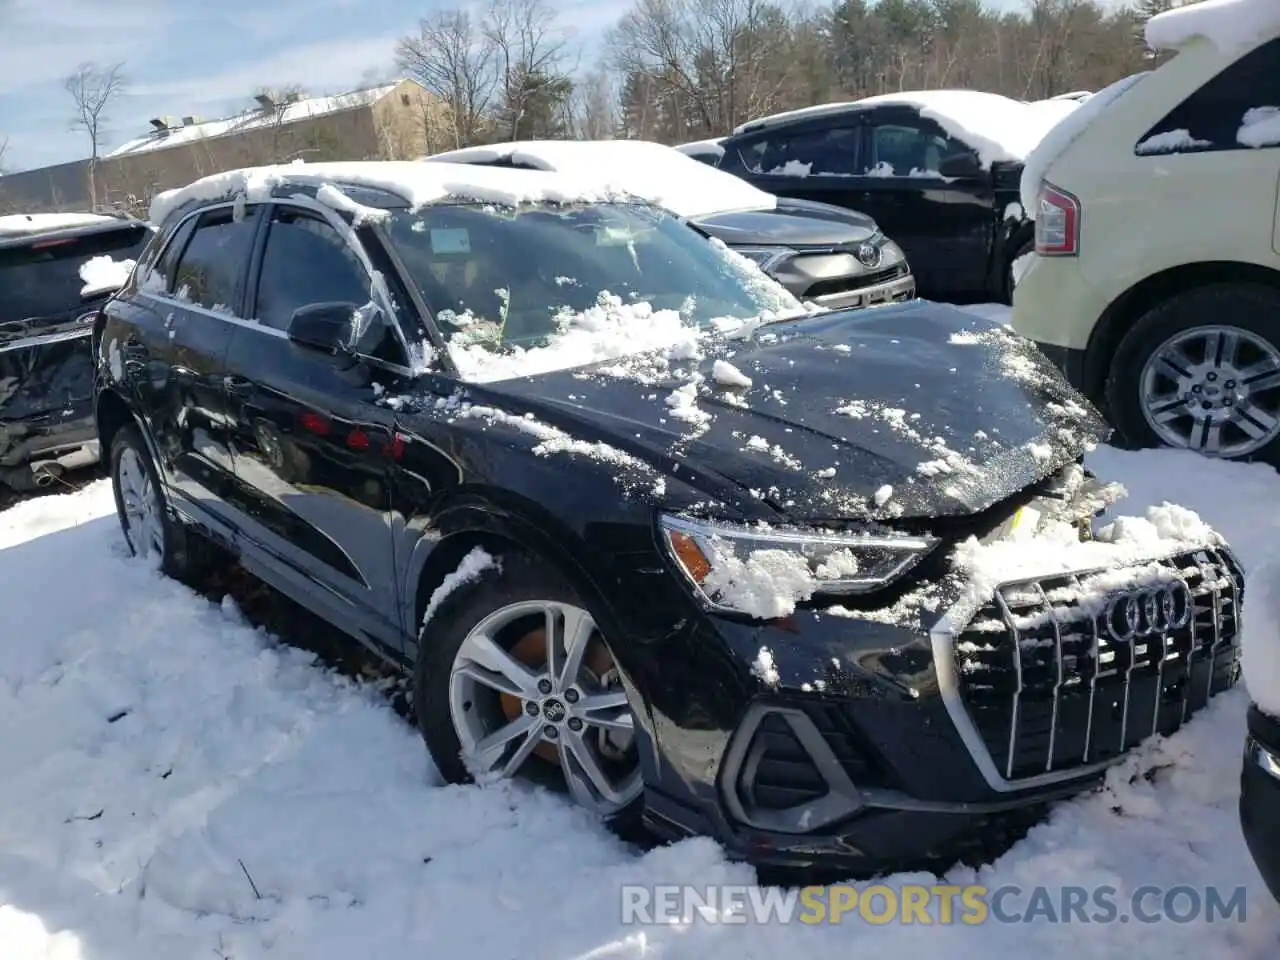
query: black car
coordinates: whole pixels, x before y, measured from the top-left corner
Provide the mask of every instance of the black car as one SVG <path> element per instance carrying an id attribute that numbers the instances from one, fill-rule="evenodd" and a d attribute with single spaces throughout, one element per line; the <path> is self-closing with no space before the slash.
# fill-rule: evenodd
<path id="1" fill-rule="evenodd" d="M 617 826 L 642 824 L 663 837 L 711 834 L 737 856 L 782 866 L 837 865 L 855 871 L 955 856 L 1051 800 L 1096 782 L 1105 767 L 1153 732 L 1169 732 L 1236 680 L 1238 566 L 1219 541 L 1104 570 L 1098 588 L 1086 570 L 981 582 L 958 567 L 951 550 L 973 536 L 996 542 L 1049 516 L 1082 538 L 1106 491 L 1080 467 L 1081 455 L 1107 428 L 1027 342 L 955 308 L 920 301 L 868 311 L 797 311 L 794 299 L 668 213 L 639 202 L 576 200 L 551 174 L 440 164 L 350 163 L 287 166 L 215 177 L 159 199 L 152 212 L 161 232 L 96 326 L 97 418 L 129 547 L 181 576 L 208 562 L 210 538 L 271 584 L 333 622 L 413 679 L 416 719 L 440 771 L 454 783 L 524 773 L 565 787 L 574 800 Z"/>
<path id="2" fill-rule="evenodd" d="M 1272 895 L 1280 901 L 1280 720 L 1251 704 L 1248 715 L 1239 807 L 1242 829 L 1251 855 Z"/>
<path id="3" fill-rule="evenodd" d="M 695 194 L 692 203 L 680 203 L 674 210 L 705 235 L 717 239 L 753 261 L 797 297 L 833 309 L 862 307 L 914 299 L 917 285 L 902 249 L 865 214 L 825 203 L 771 196 L 752 190 L 726 190 L 721 182 L 728 176 L 694 169 L 673 149 L 645 141 L 529 141 L 452 151 L 427 158 L 432 161 L 542 170 L 570 175 L 611 163 L 630 169 L 618 174 L 619 181 L 631 185 L 639 195 L 654 201 L 653 175 L 663 191 L 675 180 L 694 185 L 685 195 Z M 635 173 L 636 167 L 648 167 L 643 183 Z"/>
<path id="4" fill-rule="evenodd" d="M 1048 127 L 1058 114 L 993 95 L 967 91 L 934 91 L 921 94 L 906 93 L 795 111 L 746 123 L 723 141 L 720 167 L 775 195 L 826 202 L 866 213 L 904 249 L 922 296 L 951 301 L 980 299 L 1011 303 L 1014 260 L 1034 250 L 1034 226 L 1020 205 L 1021 162 L 995 159 L 984 165 L 983 149 L 992 156 L 989 145 L 950 134 L 923 104 L 956 96 L 970 114 L 990 113 L 993 124 L 1020 123 L 1026 128 Z M 1026 116 L 1005 119 L 1015 111 Z"/>
<path id="5" fill-rule="evenodd" d="M 80 268 L 94 257 L 105 256 L 120 261 L 136 258 L 150 235 L 145 223 L 107 216 L 65 214 L 32 214 L 0 217 L 0 484 L 23 490 L 50 484 L 65 470 L 97 462 L 98 448 L 92 413 L 93 369 L 89 337 L 94 316 L 111 290 L 94 290 L 81 278 Z"/>

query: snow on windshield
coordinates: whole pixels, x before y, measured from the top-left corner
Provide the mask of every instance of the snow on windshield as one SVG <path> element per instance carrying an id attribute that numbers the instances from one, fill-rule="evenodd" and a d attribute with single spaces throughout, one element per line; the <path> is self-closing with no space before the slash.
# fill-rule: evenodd
<path id="1" fill-rule="evenodd" d="M 117 290 L 125 286 L 136 264 L 133 259 L 116 260 L 108 255 L 101 255 L 88 259 L 79 269 L 79 274 L 83 284 L 79 295 L 86 297 L 101 293 Z"/>
<path id="2" fill-rule="evenodd" d="M 1146 45 L 1155 50 L 1172 50 L 1180 48 L 1196 37 L 1205 37 L 1224 53 L 1241 52 L 1263 41 L 1280 35 L 1280 4 L 1273 0 L 1200 0 L 1160 13 L 1148 20 L 1145 29 Z"/>
<path id="3" fill-rule="evenodd" d="M 1247 111 L 1236 139 L 1241 145 L 1258 148 L 1280 145 L 1280 106 L 1261 106 Z"/>
<path id="4" fill-rule="evenodd" d="M 763 210 L 776 208 L 776 197 L 754 187 L 742 179 L 688 157 L 678 149 L 647 141 L 616 140 L 612 141 L 534 141 L 509 143 L 451 151 L 428 158 L 428 162 L 447 162 L 481 164 L 507 159 L 540 170 L 585 178 L 589 182 L 604 176 L 617 190 L 637 196 L 689 219 L 735 210 Z"/>

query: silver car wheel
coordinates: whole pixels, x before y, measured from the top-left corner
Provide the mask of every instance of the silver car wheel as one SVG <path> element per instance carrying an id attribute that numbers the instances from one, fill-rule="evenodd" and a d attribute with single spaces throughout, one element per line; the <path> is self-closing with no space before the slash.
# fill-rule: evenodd
<path id="1" fill-rule="evenodd" d="M 461 745 L 463 763 L 478 782 L 512 776 L 536 762 L 559 768 L 571 796 L 581 806 L 607 819 L 640 797 L 643 784 L 634 742 L 633 717 L 611 656 L 590 613 L 574 604 L 555 601 L 525 601 L 504 606 L 486 617 L 467 634 L 455 656 L 449 682 L 449 713 Z"/>
<path id="2" fill-rule="evenodd" d="M 1192 449 L 1210 457 L 1239 458 L 1256 453 L 1280 435 L 1280 350 L 1263 337 L 1242 328 L 1212 325 L 1184 330 L 1165 341 L 1149 356 L 1140 373 L 1140 399 L 1144 419 L 1162 442 L 1173 447 Z"/>
<path id="3" fill-rule="evenodd" d="M 164 559 L 165 541 L 161 508 L 155 487 L 140 454 L 131 446 L 122 451 L 117 464 L 116 480 L 124 513 L 125 534 L 132 554 L 158 562 Z"/>

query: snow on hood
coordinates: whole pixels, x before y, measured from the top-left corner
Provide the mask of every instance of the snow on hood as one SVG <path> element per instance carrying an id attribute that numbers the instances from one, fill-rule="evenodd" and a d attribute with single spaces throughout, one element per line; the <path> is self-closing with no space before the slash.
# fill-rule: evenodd
<path id="1" fill-rule="evenodd" d="M 451 151 L 429 157 L 427 161 L 480 164 L 509 159 L 514 162 L 592 182 L 600 179 L 602 171 L 607 171 L 606 179 L 615 189 L 635 195 L 688 219 L 737 210 L 774 210 L 776 198 L 741 179 L 688 157 L 677 149 L 649 141 L 613 140 L 605 141 L 521 141 Z"/>
<path id="2" fill-rule="evenodd" d="M 1022 162 L 1052 127 L 1080 105 L 1074 101 L 1045 101 L 1034 104 L 1023 103 L 997 94 L 966 90 L 935 90 L 904 92 L 874 96 L 855 101 L 820 105 L 773 115 L 766 120 L 788 119 L 839 111 L 852 106 L 902 105 L 918 109 L 923 117 L 935 120 L 948 134 L 964 142 L 977 151 L 984 168 L 996 162 Z M 736 132 L 757 126 L 759 120 L 738 127 Z"/>
<path id="3" fill-rule="evenodd" d="M 174 211 L 190 201 L 212 201 L 243 194 L 250 202 L 260 202 L 270 197 L 272 189 L 287 180 L 321 187 L 347 184 L 391 191 L 405 198 L 413 209 L 452 198 L 507 205 L 534 202 L 592 202 L 626 199 L 628 194 L 600 174 L 577 171 L 571 176 L 524 170 L 497 168 L 455 163 L 426 163 L 415 161 L 363 161 L 312 163 L 297 161 L 290 164 L 244 168 L 207 176 L 184 187 L 163 192 L 151 201 L 150 220 L 159 225 Z M 330 189 L 318 197 L 319 201 L 347 211 L 355 206 L 337 190 Z M 706 166 L 688 159 L 689 163 L 702 168 Z"/>
<path id="4" fill-rule="evenodd" d="M 1034 220 L 1038 212 L 1036 208 L 1039 189 L 1051 166 L 1097 118 L 1111 104 L 1149 73 L 1144 71 L 1121 79 L 1089 97 L 1083 102 L 1071 103 L 1072 109 L 1049 129 L 1026 158 L 1020 184 L 1020 199 L 1027 217 Z"/>
<path id="5" fill-rule="evenodd" d="M 115 260 L 108 255 L 100 255 L 89 259 L 79 268 L 79 275 L 83 283 L 80 293 L 81 297 L 89 297 L 118 290 L 126 285 L 136 264 L 133 259 Z"/>
<path id="6" fill-rule="evenodd" d="M 1154 50 L 1175 50 L 1184 46 L 1196 37 L 1204 37 L 1224 53 L 1242 52 L 1264 41 L 1280 35 L 1280 3 L 1275 0 L 1201 0 L 1158 14 L 1150 19 L 1145 26 L 1146 44 Z"/>
<path id="7" fill-rule="evenodd" d="M 0 216 L 0 237 L 13 236 L 96 225 L 108 222 L 118 222 L 114 218 L 102 215 L 83 213 L 45 213 L 43 214 L 23 214 Z"/>

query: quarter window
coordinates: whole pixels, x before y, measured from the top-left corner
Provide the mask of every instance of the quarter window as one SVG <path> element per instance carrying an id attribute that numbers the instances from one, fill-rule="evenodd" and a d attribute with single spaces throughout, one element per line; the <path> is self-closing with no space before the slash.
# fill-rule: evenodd
<path id="1" fill-rule="evenodd" d="M 1135 153 L 1142 155 L 1220 151 L 1280 147 L 1280 42 L 1280 38 L 1264 44 L 1238 60 L 1202 86 L 1144 134 L 1135 145 Z"/>
<path id="2" fill-rule="evenodd" d="M 182 253 L 175 272 L 173 293 L 180 298 L 214 311 L 235 315 L 239 313 L 241 284 L 252 245 L 256 221 L 251 215 L 235 219 L 231 209 L 207 212 L 201 215 L 191 239 Z"/>

